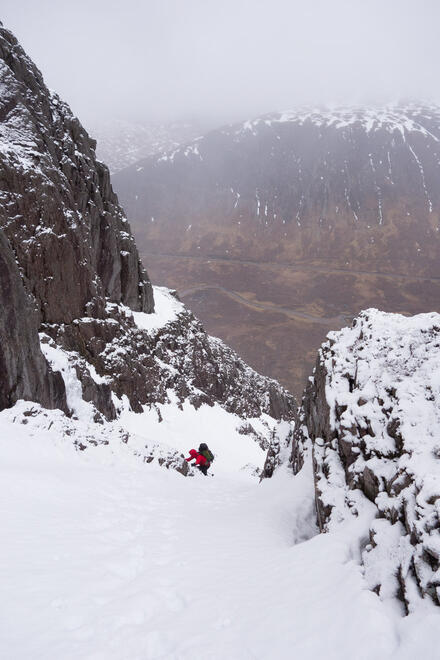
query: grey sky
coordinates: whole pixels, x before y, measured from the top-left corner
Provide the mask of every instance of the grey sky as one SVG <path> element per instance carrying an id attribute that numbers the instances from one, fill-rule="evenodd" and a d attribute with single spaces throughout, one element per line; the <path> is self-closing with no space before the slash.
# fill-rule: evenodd
<path id="1" fill-rule="evenodd" d="M 2 0 L 2 20 L 15 34 L 42 71 L 48 85 L 59 93 L 83 120 L 118 117 L 124 118 L 171 119 L 187 116 L 210 117 L 226 120 L 306 103 L 387 102 L 410 96 L 440 100 L 440 40 L 437 35 L 440 22 L 440 0 L 161 0 Z"/>

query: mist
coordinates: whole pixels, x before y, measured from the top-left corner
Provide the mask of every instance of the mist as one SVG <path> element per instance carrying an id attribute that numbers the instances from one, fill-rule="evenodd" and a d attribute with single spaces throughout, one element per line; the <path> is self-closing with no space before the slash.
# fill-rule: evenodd
<path id="1" fill-rule="evenodd" d="M 164 121 L 195 118 L 227 121 L 300 105 L 321 104 L 388 103 L 404 98 L 440 100 L 440 77 L 438 73 L 440 42 L 437 35 L 440 16 L 440 3 L 436 0 L 313 0 L 307 1 L 285 0 L 148 0 L 144 1 L 78 0 L 74 2 L 61 0 L 3 0 L 1 21 L 13 32 L 41 70 L 49 87 L 57 91 L 83 121 L 95 122 L 115 119 Z"/>

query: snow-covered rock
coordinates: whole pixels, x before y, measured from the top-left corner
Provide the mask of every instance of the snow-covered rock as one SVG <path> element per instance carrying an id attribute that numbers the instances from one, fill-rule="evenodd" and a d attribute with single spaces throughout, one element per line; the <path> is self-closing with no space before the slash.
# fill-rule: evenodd
<path id="1" fill-rule="evenodd" d="M 83 318 L 74 320 L 71 324 L 43 324 L 41 337 L 43 350 L 53 369 L 60 368 L 59 357 L 60 349 L 82 384 L 82 396 L 93 403 L 98 411 L 108 419 L 114 419 L 117 413 L 114 403 L 114 396 L 121 400 L 125 395 L 134 411 L 141 412 L 145 404 L 152 405 L 169 401 L 169 390 L 174 392 L 180 404 L 187 399 L 195 406 L 220 404 L 228 411 L 241 415 L 244 419 L 267 414 L 276 419 L 294 419 L 295 406 L 293 397 L 276 382 L 258 374 L 241 360 L 238 355 L 219 340 L 208 335 L 201 324 L 174 296 L 173 292 L 161 287 L 154 287 L 157 311 L 151 314 L 143 314 L 115 304 L 107 305 L 108 319 Z"/>
<path id="2" fill-rule="evenodd" d="M 398 596 L 404 601 L 407 611 L 413 611 L 422 597 L 430 597 L 439 605 L 440 598 L 440 315 L 436 313 L 418 315 L 410 318 L 371 309 L 361 313 L 352 326 L 329 334 L 319 353 L 314 374 L 306 391 L 301 410 L 301 424 L 295 434 L 292 459 L 296 471 L 301 470 L 304 450 L 312 442 L 318 525 L 322 531 L 332 531 L 352 516 L 361 517 L 373 502 L 375 517 L 369 524 L 369 539 L 363 540 L 362 559 L 368 584 L 383 597 Z"/>

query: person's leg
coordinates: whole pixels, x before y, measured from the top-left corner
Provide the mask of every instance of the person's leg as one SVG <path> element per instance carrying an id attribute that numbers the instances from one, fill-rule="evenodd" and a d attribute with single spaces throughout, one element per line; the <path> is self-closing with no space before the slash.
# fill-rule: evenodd
<path id="1" fill-rule="evenodd" d="M 206 477 L 207 475 L 207 471 L 208 469 L 206 465 L 198 465 L 199 469 Z"/>

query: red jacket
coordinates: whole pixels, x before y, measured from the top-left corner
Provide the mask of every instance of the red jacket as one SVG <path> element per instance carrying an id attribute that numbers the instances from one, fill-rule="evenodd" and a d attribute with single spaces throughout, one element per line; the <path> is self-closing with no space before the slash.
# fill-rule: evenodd
<path id="1" fill-rule="evenodd" d="M 193 459 L 197 460 L 196 461 L 195 465 L 200 465 L 202 466 L 209 465 L 208 461 L 207 461 L 206 457 L 201 454 L 198 453 L 196 449 L 191 449 L 189 453 L 190 453 L 190 456 L 185 459 L 189 462 Z"/>

